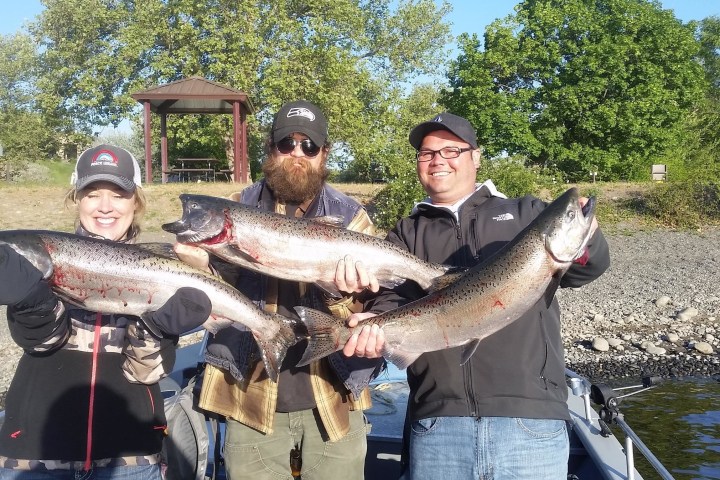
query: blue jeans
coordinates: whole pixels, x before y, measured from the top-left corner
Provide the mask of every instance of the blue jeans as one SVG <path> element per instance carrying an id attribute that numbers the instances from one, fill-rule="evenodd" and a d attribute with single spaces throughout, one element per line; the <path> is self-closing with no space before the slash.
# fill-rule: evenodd
<path id="1" fill-rule="evenodd" d="M 49 470 L 43 471 L 21 470 L 0 469 L 0 480 L 161 480 L 160 468 L 159 464 L 154 464 L 150 465 L 128 466 L 109 467 L 99 468 L 89 471 L 63 470 Z"/>
<path id="2" fill-rule="evenodd" d="M 532 480 L 566 480 L 569 451 L 569 442 L 566 422 L 562 420 L 533 419 L 498 417 L 435 417 L 412 422 L 410 426 L 408 467 L 401 480 L 434 480 L 442 478 L 456 480 L 475 480 L 481 478 L 485 480 L 523 479 Z"/>

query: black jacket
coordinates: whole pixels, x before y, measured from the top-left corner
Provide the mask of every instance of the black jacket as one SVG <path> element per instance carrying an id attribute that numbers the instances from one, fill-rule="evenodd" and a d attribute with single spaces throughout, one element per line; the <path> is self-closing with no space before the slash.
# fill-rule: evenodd
<path id="1" fill-rule="evenodd" d="M 90 460 L 141 457 L 160 453 L 166 424 L 162 395 L 156 380 L 138 379 L 129 380 L 128 359 L 133 356 L 137 361 L 131 370 L 139 374 L 138 363 L 150 362 L 149 368 L 168 372 L 174 361 L 175 339 L 156 340 L 143 330 L 137 328 L 138 318 L 119 315 L 102 315 L 78 309 L 64 310 L 61 303 L 53 312 L 53 305 L 29 305 L 21 307 L 8 306 L 8 322 L 12 337 L 25 351 L 20 360 L 6 398 L 5 420 L 0 431 L 0 455 L 11 459 L 85 461 L 89 454 Z M 93 401 L 91 440 L 88 444 L 91 397 Z"/>
<path id="2" fill-rule="evenodd" d="M 564 372 L 564 355 L 560 331 L 560 313 L 558 301 L 554 299 L 548 309 L 543 299 L 521 318 L 481 341 L 477 349 L 468 362 L 461 366 L 461 347 L 426 353 L 420 356 L 407 370 L 410 391 L 408 410 L 411 420 L 440 416 L 491 416 L 569 419 L 566 402 L 567 394 Z M 531 222 L 547 205 L 540 200 L 529 196 L 517 199 L 507 199 L 492 195 L 487 186 L 483 186 L 464 202 L 458 211 L 459 223 L 448 209 L 424 203 L 419 204 L 410 216 L 401 220 L 386 238 L 426 261 L 461 267 L 471 267 L 489 258 Z M 561 287 L 578 287 L 592 281 L 609 267 L 608 244 L 599 229 L 589 242 L 589 261 L 584 265 L 574 263 L 561 280 Z M 369 306 L 373 312 L 383 312 L 420 297 L 423 293 L 409 286 L 381 293 Z"/>

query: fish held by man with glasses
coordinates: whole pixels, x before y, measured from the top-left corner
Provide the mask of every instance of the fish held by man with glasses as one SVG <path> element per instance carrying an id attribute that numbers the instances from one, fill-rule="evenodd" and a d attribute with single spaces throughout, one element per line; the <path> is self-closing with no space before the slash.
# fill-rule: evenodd
<path id="1" fill-rule="evenodd" d="M 400 368 L 405 368 L 416 360 L 422 353 L 464 345 L 462 363 L 466 362 L 475 351 L 480 341 L 520 317 L 541 299 L 552 300 L 562 276 L 572 263 L 583 255 L 587 244 L 596 229 L 594 220 L 595 199 L 591 198 L 583 208 L 580 203 L 577 189 L 571 188 L 553 202 L 515 238 L 493 256 L 464 273 L 458 280 L 444 288 L 413 302 L 368 319 L 359 326 L 349 329 L 344 322 L 323 313 L 304 307 L 296 307 L 297 312 L 308 328 L 310 340 L 299 366 L 342 349 L 352 334 L 367 324 L 376 324 L 383 329 L 385 337 L 384 357 Z"/>

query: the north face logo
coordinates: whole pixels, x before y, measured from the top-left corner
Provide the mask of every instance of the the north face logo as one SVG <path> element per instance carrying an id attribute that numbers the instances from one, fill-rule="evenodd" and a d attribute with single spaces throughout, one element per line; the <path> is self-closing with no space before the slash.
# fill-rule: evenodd
<path id="1" fill-rule="evenodd" d="M 299 116 L 307 118 L 310 122 L 315 120 L 315 116 L 309 109 L 302 107 L 294 107 L 289 110 L 287 114 L 287 118 L 295 117 Z"/>
<path id="2" fill-rule="evenodd" d="M 513 220 L 514 216 L 510 213 L 503 213 L 503 214 L 493 217 L 492 216 L 493 220 L 498 221 L 504 221 Z"/>

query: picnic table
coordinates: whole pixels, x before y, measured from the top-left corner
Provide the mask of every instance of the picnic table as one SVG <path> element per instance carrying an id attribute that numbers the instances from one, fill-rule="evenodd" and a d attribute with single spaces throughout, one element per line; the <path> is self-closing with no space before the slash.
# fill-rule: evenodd
<path id="1" fill-rule="evenodd" d="M 217 172 L 216 167 L 220 165 L 220 160 L 215 158 L 178 158 L 174 163 L 180 167 L 173 167 L 164 173 L 171 175 L 177 175 L 179 182 L 188 182 L 203 179 L 206 181 L 215 181 Z"/>

